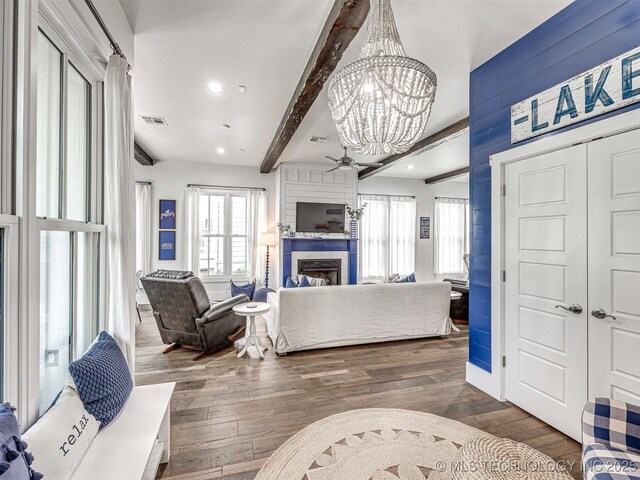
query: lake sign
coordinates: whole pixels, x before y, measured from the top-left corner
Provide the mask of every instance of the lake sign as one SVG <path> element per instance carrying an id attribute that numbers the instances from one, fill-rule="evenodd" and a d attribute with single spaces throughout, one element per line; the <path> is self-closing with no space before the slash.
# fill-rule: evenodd
<path id="1" fill-rule="evenodd" d="M 534 96 L 516 104 L 511 107 L 511 144 L 515 143 L 565 127 L 570 125 L 640 101 L 640 46 L 632 50 Z"/>

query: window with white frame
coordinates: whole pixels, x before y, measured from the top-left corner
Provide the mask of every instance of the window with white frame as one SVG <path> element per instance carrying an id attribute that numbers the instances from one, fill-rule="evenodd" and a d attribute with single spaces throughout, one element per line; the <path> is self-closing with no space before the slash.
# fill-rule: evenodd
<path id="1" fill-rule="evenodd" d="M 221 191 L 203 190 L 200 194 L 199 214 L 200 246 L 200 259 L 199 276 L 204 277 L 246 277 L 248 273 L 249 254 L 248 223 L 248 192 L 228 193 Z"/>
<path id="2" fill-rule="evenodd" d="M 100 288 L 104 285 L 103 250 L 104 227 L 100 207 L 102 197 L 100 156 L 98 147 L 98 124 L 101 120 L 99 103 L 101 83 L 90 75 L 80 60 L 56 32 L 43 20 L 38 31 L 37 44 L 37 113 L 36 214 L 38 218 L 40 250 L 39 299 L 40 343 L 39 408 L 42 415 L 64 383 L 68 364 L 85 351 L 98 333 L 100 319 L 99 312 Z"/>
<path id="3" fill-rule="evenodd" d="M 440 276 L 445 275 L 462 276 L 467 273 L 463 256 L 469 252 L 469 199 L 437 197 L 434 202 L 434 274 Z"/>
<path id="4" fill-rule="evenodd" d="M 415 197 L 406 196 L 372 195 L 360 194 L 359 199 L 359 207 L 366 205 L 365 211 L 359 226 L 361 278 L 366 279 L 383 279 L 393 274 L 407 275 L 413 273 L 415 269 L 416 201 Z"/>

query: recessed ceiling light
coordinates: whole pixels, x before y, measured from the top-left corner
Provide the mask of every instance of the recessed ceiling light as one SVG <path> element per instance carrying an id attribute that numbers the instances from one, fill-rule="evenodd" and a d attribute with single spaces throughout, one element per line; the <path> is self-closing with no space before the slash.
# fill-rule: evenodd
<path id="1" fill-rule="evenodd" d="M 229 129 L 232 127 L 228 124 L 222 124 L 221 127 L 225 129 Z"/>
<path id="2" fill-rule="evenodd" d="M 220 84 L 216 82 L 211 82 L 207 84 L 207 88 L 209 92 L 216 94 L 222 93 L 225 91 L 224 87 Z"/>
<path id="3" fill-rule="evenodd" d="M 243 153 L 246 151 L 243 147 L 242 149 L 241 147 L 240 152 L 244 152 Z"/>
<path id="4" fill-rule="evenodd" d="M 244 85 L 238 85 L 238 92 L 241 93 L 246 93 L 247 87 Z"/>
<path id="5" fill-rule="evenodd" d="M 407 164 L 407 169 L 412 170 L 414 169 L 414 165 L 413 164 L 409 164 L 408 166 Z"/>
<path id="6" fill-rule="evenodd" d="M 222 147 L 218 147 L 216 150 L 218 154 L 222 154 L 221 155 L 226 153 L 226 149 Z"/>

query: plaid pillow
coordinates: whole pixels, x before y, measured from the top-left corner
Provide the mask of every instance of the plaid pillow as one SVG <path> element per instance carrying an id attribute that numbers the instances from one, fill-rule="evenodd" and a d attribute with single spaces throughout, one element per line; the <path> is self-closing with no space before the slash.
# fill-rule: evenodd
<path id="1" fill-rule="evenodd" d="M 640 407 L 615 400 L 603 398 L 597 398 L 595 402 L 588 402 L 583 413 L 583 427 L 582 438 L 584 446 L 596 443 L 607 445 L 620 450 L 640 453 Z"/>

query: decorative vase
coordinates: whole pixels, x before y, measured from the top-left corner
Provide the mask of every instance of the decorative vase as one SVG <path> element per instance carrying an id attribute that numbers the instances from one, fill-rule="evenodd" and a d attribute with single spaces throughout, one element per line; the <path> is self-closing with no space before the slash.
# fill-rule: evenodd
<path id="1" fill-rule="evenodd" d="M 295 238 L 296 236 L 296 232 L 292 230 L 290 230 L 289 233 L 289 237 L 291 238 Z"/>
<path id="2" fill-rule="evenodd" d="M 358 221 L 354 219 L 352 219 L 351 222 L 351 239 L 357 239 L 358 237 Z"/>

